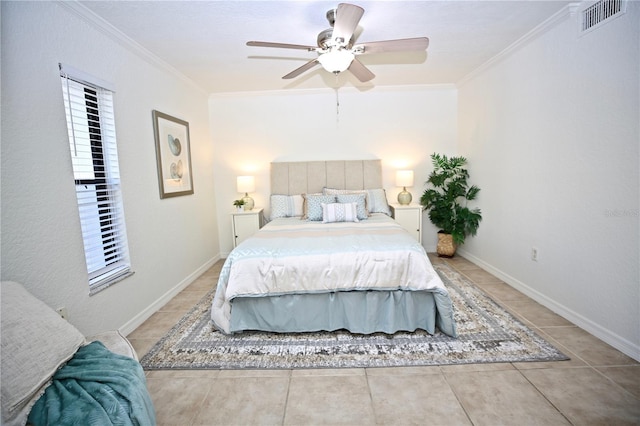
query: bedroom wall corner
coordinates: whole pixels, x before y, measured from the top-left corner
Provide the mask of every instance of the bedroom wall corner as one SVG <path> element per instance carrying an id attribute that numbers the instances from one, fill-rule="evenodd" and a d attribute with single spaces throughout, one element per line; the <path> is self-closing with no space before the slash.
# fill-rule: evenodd
<path id="1" fill-rule="evenodd" d="M 640 199 L 640 82 L 640 3 L 629 2 L 626 14 L 582 36 L 578 35 L 576 17 L 571 14 L 511 53 L 462 83 L 459 88 L 459 149 L 470 161 L 470 175 L 482 191 L 476 204 L 484 211 L 478 235 L 467 242 L 460 252 L 549 308 L 635 359 L 640 361 Z M 532 260 L 532 248 L 537 249 L 537 260 Z"/>

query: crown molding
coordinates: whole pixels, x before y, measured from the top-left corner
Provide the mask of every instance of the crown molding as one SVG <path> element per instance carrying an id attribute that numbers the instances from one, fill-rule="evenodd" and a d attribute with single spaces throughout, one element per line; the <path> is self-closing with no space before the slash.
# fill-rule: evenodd
<path id="1" fill-rule="evenodd" d="M 288 95 L 286 96 L 305 95 L 320 95 L 333 94 L 337 91 L 341 93 L 359 93 L 392 92 L 399 92 L 408 91 L 413 92 L 423 90 L 427 91 L 440 90 L 457 90 L 457 86 L 452 83 L 442 83 L 438 84 L 393 85 L 385 86 L 376 86 L 361 88 L 351 86 L 335 88 L 334 87 L 295 89 L 281 89 L 257 91 L 217 92 L 209 94 L 209 99 L 222 98 L 233 98 L 248 97 L 271 96 Z"/>
<path id="2" fill-rule="evenodd" d="M 168 72 L 203 93 L 208 93 L 204 89 L 182 73 L 163 60 L 132 39 L 101 17 L 76 0 L 57 0 L 57 4 L 62 6 L 90 24 L 95 29 L 106 35 L 142 59 L 155 66 Z"/>
<path id="3" fill-rule="evenodd" d="M 517 51 L 530 42 L 555 27 L 560 23 L 565 21 L 569 17 L 574 15 L 580 4 L 579 2 L 574 2 L 567 5 L 537 26 L 499 53 L 460 79 L 455 85 L 459 88 L 469 81 L 494 65 L 504 60 L 512 54 Z"/>

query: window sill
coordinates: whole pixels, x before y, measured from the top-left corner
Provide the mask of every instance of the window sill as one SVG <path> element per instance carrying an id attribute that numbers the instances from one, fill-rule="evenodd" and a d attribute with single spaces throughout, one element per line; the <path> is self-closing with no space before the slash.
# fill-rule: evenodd
<path id="1" fill-rule="evenodd" d="M 121 274 L 110 278 L 98 283 L 91 285 L 89 291 L 89 296 L 92 296 L 123 280 L 135 274 L 136 273 L 132 271 L 128 270 Z"/>

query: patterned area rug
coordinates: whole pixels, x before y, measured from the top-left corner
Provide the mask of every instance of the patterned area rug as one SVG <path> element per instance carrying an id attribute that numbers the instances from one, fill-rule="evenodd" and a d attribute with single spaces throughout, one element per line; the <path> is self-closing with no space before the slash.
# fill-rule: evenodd
<path id="1" fill-rule="evenodd" d="M 278 369 L 303 368 L 347 368 L 442 365 L 478 363 L 568 360 L 567 357 L 494 302 L 491 298 L 469 281 L 445 264 L 436 264 L 435 267 L 449 291 L 453 302 L 459 337 L 452 338 L 437 331 L 434 336 L 422 331 L 388 334 L 356 335 L 345 331 L 283 334 L 260 332 L 247 332 L 231 336 L 227 336 L 215 330 L 210 323 L 210 307 L 214 291 L 210 292 L 187 314 L 140 360 L 145 369 Z"/>

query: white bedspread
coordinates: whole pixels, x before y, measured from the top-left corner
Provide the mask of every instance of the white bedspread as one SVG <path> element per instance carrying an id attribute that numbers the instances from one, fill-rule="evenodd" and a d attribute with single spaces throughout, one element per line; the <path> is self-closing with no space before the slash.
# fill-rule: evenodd
<path id="1" fill-rule="evenodd" d="M 222 332 L 229 333 L 232 300 L 236 297 L 257 297 L 296 293 L 324 293 L 328 292 L 373 289 L 384 290 L 426 290 L 447 295 L 447 291 L 438 275 L 433 268 L 422 246 L 394 220 L 382 214 L 376 214 L 368 219 L 355 223 L 331 223 L 311 222 L 293 218 L 276 219 L 265 226 L 252 237 L 246 240 L 231 252 L 222 269 L 212 307 L 212 321 Z"/>

